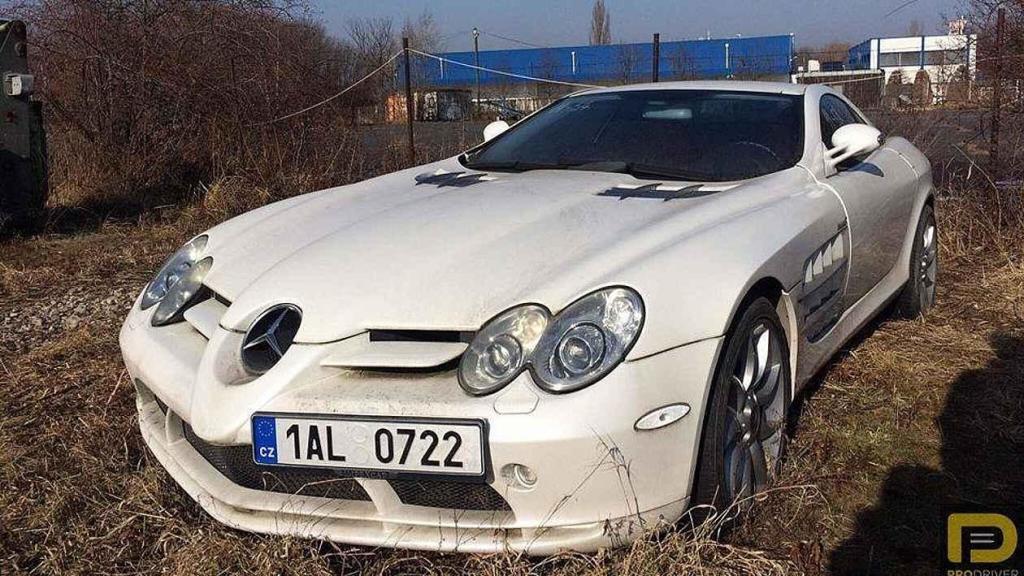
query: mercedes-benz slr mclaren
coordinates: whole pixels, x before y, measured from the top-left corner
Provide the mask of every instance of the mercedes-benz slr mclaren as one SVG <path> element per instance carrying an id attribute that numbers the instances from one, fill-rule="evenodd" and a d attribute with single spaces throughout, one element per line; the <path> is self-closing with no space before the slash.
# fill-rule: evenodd
<path id="1" fill-rule="evenodd" d="M 148 447 L 180 486 L 219 521 L 246 530 L 324 538 L 352 544 L 438 550 L 551 552 L 618 545 L 676 521 L 689 510 L 726 509 L 769 485 L 784 456 L 786 415 L 794 396 L 841 345 L 890 303 L 906 317 L 924 313 L 935 299 L 938 241 L 929 161 L 904 138 L 883 136 L 845 96 L 826 87 L 762 83 L 714 82 L 650 84 L 583 91 L 567 96 L 512 126 L 497 121 L 486 128 L 484 143 L 456 157 L 345 186 L 289 198 L 229 220 L 192 239 L 170 257 L 134 303 L 119 337 L 124 359 L 137 388 L 140 428 Z"/>

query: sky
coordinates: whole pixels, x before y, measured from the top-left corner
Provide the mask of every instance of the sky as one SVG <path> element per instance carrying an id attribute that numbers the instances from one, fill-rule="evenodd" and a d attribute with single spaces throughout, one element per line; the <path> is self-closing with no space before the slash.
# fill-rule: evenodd
<path id="1" fill-rule="evenodd" d="M 652 32 L 659 32 L 663 41 L 694 39 L 710 33 L 714 38 L 795 33 L 797 47 L 822 46 L 833 41 L 857 43 L 870 37 L 904 35 L 916 19 L 925 34 L 945 33 L 944 18 L 958 16 L 964 0 L 699 0 L 605 0 L 611 17 L 613 42 L 650 42 Z M 392 17 L 398 29 L 405 20 L 429 11 L 446 37 L 444 47 L 448 52 L 472 49 L 471 29 L 475 26 L 489 34 L 481 36 L 481 50 L 525 47 L 493 36 L 497 35 L 540 46 L 567 46 L 587 43 L 592 0 L 522 0 L 515 2 L 488 2 L 480 0 L 373 0 L 356 2 L 349 0 L 312 0 L 312 8 L 333 35 L 344 36 L 346 20 L 355 17 Z"/>

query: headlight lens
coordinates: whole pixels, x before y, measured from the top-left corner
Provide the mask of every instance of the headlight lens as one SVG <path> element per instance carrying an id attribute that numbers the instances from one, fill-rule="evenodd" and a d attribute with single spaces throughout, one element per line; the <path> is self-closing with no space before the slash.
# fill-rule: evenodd
<path id="1" fill-rule="evenodd" d="M 165 296 L 159 303 L 151 319 L 151 325 L 156 326 L 161 326 L 175 322 L 179 320 L 179 315 L 196 296 L 203 287 L 203 281 L 213 262 L 212 258 L 208 257 L 201 260 L 185 272 L 168 290 Z"/>
<path id="2" fill-rule="evenodd" d="M 644 317 L 643 301 L 633 289 L 615 286 L 592 293 L 572 304 L 554 318 L 540 305 L 526 305 L 514 308 L 494 318 L 479 331 L 462 358 L 459 369 L 459 380 L 465 391 L 475 395 L 489 394 L 503 388 L 529 366 L 539 387 L 553 393 L 571 392 L 592 384 L 608 373 L 624 359 L 640 332 Z"/>
<path id="3" fill-rule="evenodd" d="M 460 383 L 467 392 L 474 395 L 483 395 L 496 391 L 513 380 L 523 371 L 534 349 L 550 320 L 550 314 L 542 307 L 534 305 L 524 305 L 509 310 L 499 315 L 486 324 L 476 335 L 462 358 L 458 372 Z"/>
<path id="4" fill-rule="evenodd" d="M 208 237 L 202 234 L 186 244 L 176 252 L 166 261 L 152 281 L 147 286 L 141 301 L 141 308 L 145 310 L 162 301 L 173 287 L 194 267 L 207 244 Z"/>
<path id="5" fill-rule="evenodd" d="M 638 336 L 644 320 L 643 302 L 637 293 L 629 288 L 616 287 L 597 291 L 575 302 L 555 317 L 548 327 L 533 353 L 532 368 L 538 385 L 550 392 L 559 393 L 577 390 L 599 380 L 623 360 Z"/>

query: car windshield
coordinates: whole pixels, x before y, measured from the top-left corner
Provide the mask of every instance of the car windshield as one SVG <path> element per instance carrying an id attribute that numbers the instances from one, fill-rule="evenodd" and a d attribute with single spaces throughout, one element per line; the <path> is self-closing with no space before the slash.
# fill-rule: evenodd
<path id="1" fill-rule="evenodd" d="M 627 173 L 642 178 L 706 181 L 728 181 L 752 178 L 792 167 L 800 160 L 803 146 L 803 96 L 762 93 L 696 90 L 645 90 L 584 94 L 565 98 L 544 109 L 488 143 L 464 156 L 462 160 L 467 167 L 484 170 L 576 169 Z"/>

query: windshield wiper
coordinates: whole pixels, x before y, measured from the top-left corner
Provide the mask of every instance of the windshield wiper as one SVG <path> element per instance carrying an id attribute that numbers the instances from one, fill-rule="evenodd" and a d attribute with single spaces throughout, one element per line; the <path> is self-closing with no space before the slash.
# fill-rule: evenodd
<path id="1" fill-rule="evenodd" d="M 654 178 L 691 181 L 704 181 L 715 180 L 708 174 L 689 171 L 676 170 L 666 167 L 619 161 L 598 161 L 571 165 L 569 169 L 619 173 L 627 174 L 637 178 L 646 179 Z"/>
<path id="2" fill-rule="evenodd" d="M 715 180 L 711 175 L 694 172 L 675 170 L 665 167 L 619 161 L 598 161 L 574 163 L 549 163 L 529 162 L 517 161 L 485 162 L 475 162 L 464 161 L 463 165 L 471 169 L 521 172 L 544 169 L 557 170 L 572 170 L 619 173 L 627 174 L 642 179 L 662 179 L 692 181 L 711 181 Z"/>
<path id="3" fill-rule="evenodd" d="M 476 162 L 466 161 L 462 164 L 468 168 L 476 170 L 495 170 L 499 171 L 506 170 L 516 172 L 522 172 L 531 170 L 550 169 L 565 169 L 570 167 L 564 164 L 548 163 L 526 162 L 518 161 L 486 162 Z"/>

